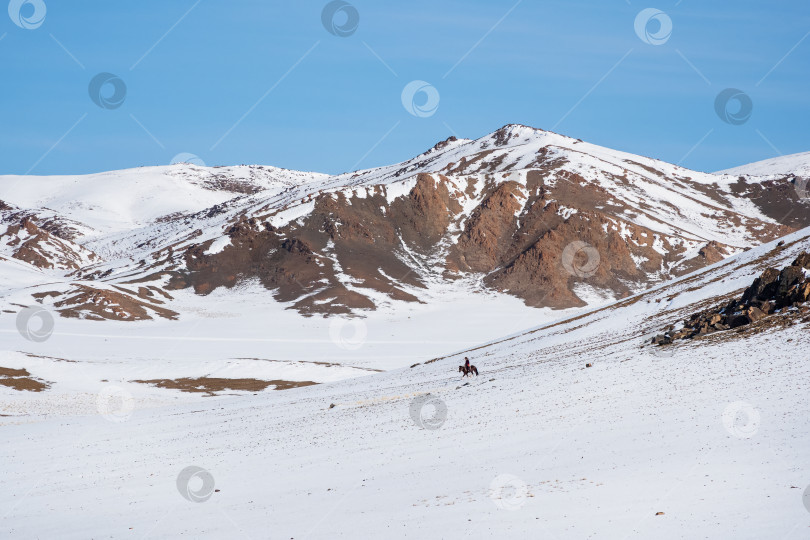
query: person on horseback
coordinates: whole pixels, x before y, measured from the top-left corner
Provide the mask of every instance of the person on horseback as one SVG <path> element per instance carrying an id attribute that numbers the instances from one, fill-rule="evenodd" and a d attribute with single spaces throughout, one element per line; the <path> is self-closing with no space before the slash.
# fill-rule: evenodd
<path id="1" fill-rule="evenodd" d="M 478 371 L 475 365 L 471 365 L 469 358 L 465 356 L 465 363 L 463 366 L 461 365 L 458 366 L 458 372 L 463 373 L 463 377 L 466 377 L 472 374 L 478 376 Z"/>

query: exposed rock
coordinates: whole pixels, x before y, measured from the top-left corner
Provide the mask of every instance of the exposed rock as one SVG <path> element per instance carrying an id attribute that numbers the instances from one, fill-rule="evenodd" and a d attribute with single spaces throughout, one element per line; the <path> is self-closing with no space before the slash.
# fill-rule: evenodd
<path id="1" fill-rule="evenodd" d="M 699 256 L 702 258 L 705 265 L 713 264 L 722 260 L 728 256 L 727 249 L 716 241 L 711 241 L 699 250 Z"/>
<path id="2" fill-rule="evenodd" d="M 793 298 L 794 301 L 802 303 L 810 300 L 810 281 L 806 281 L 795 288 L 795 294 Z"/>
<path id="3" fill-rule="evenodd" d="M 756 307 L 752 306 L 746 310 L 746 314 L 751 322 L 755 322 L 764 318 L 766 314 Z"/>
<path id="4" fill-rule="evenodd" d="M 31 216 L 24 216 L 15 224 L 8 226 L 4 233 L 0 234 L 0 246 L 4 246 L 11 251 L 11 256 L 16 259 L 24 261 L 39 268 L 48 269 L 75 270 L 92 263 L 99 259 L 95 253 L 69 240 L 58 237 L 42 227 Z"/>
<path id="5" fill-rule="evenodd" d="M 178 313 L 164 307 L 162 301 L 155 299 L 145 300 L 138 297 L 137 293 L 122 290 L 116 291 L 105 289 L 98 289 L 84 285 L 74 285 L 72 290 L 57 297 L 61 298 L 54 302 L 54 306 L 61 315 L 65 317 L 92 320 L 112 320 L 127 321 L 150 320 L 155 316 L 168 319 L 177 319 Z M 34 297 L 43 297 L 50 293 L 36 293 Z"/>
<path id="6" fill-rule="evenodd" d="M 810 306 L 803 304 L 810 300 L 810 280 L 805 274 L 804 265 L 810 263 L 810 254 L 803 252 L 792 264 L 782 269 L 768 268 L 746 289 L 741 299 L 733 299 L 726 304 L 706 311 L 693 314 L 683 322 L 683 328 L 677 331 L 670 327 L 667 332 L 652 339 L 652 344 L 657 346 L 666 345 L 677 339 L 690 339 L 710 333 L 747 326 L 779 313 L 781 307 L 793 306 L 804 312 L 805 308 L 810 312 Z"/>
<path id="7" fill-rule="evenodd" d="M 506 260 L 517 224 L 516 214 L 522 207 L 521 199 L 526 199 L 519 185 L 513 182 L 504 182 L 495 188 L 472 214 L 468 220 L 450 259 L 456 261 L 459 268 L 466 271 L 487 272 L 503 264 Z"/>
<path id="8" fill-rule="evenodd" d="M 744 293 L 741 302 L 745 304 L 749 303 L 753 300 L 771 298 L 774 294 L 777 288 L 780 275 L 779 269 L 771 268 L 767 268 L 752 284 Z"/>
<path id="9" fill-rule="evenodd" d="M 785 268 L 780 272 L 779 279 L 774 298 L 778 306 L 783 306 L 791 303 L 791 288 L 798 283 L 804 278 L 804 273 L 801 267 L 792 265 Z"/>
<path id="10" fill-rule="evenodd" d="M 792 266 L 796 266 L 801 267 L 805 269 L 810 270 L 810 253 L 804 252 L 796 258 L 792 264 Z"/>
<path id="11" fill-rule="evenodd" d="M 0 223 L 18 228 L 0 237 L 0 254 L 16 257 L 41 267 L 76 270 L 83 280 L 153 282 L 169 289 L 188 288 L 201 295 L 247 283 L 260 285 L 278 300 L 305 314 L 348 314 L 394 300 L 420 302 L 420 290 L 443 280 L 468 280 L 474 290 L 489 289 L 516 296 L 530 306 L 560 308 L 584 306 L 590 297 L 621 298 L 670 278 L 691 272 L 753 245 L 783 236 L 795 229 L 765 217 L 791 214 L 791 223 L 810 222 L 810 207 L 785 196 L 795 191 L 787 182 L 755 183 L 725 179 L 721 190 L 705 175 L 665 166 L 653 160 L 603 150 L 595 154 L 573 139 L 519 125 L 509 125 L 476 141 L 450 139 L 401 164 L 332 176 L 250 167 L 227 173 L 226 169 L 176 166 L 171 174 L 217 195 L 207 207 L 188 212 L 168 205 L 134 229 L 113 234 L 57 215 L 48 208 L 24 211 L 0 201 Z M 769 299 L 772 280 L 752 291 L 749 305 Z M 721 319 L 694 326 L 688 333 L 705 333 L 726 325 Z M 805 293 L 787 284 L 781 302 L 797 302 Z M 78 244 L 79 238 L 110 258 L 103 264 Z M 695 239 L 694 230 L 705 225 L 705 240 Z M 96 202 L 79 200 L 74 209 L 89 208 Z M 741 203 L 753 199 L 766 202 L 750 208 Z M 675 201 L 693 201 L 681 209 Z"/>
<path id="12" fill-rule="evenodd" d="M 795 187 L 792 182 L 793 175 L 787 175 L 777 178 L 770 177 L 766 179 L 739 177 L 737 183 L 729 186 L 734 194 L 744 194 L 750 200 L 766 215 L 784 224 L 799 229 L 810 225 L 810 205 L 802 204 L 798 199 Z"/>

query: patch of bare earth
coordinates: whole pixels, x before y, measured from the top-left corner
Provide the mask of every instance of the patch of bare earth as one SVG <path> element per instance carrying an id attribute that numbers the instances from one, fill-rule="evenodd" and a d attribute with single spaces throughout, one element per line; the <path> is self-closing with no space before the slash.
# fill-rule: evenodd
<path id="1" fill-rule="evenodd" d="M 318 384 L 312 381 L 262 380 L 250 378 L 235 379 L 201 377 L 197 378 L 160 379 L 146 380 L 136 380 L 131 382 L 151 385 L 159 388 L 172 389 L 192 393 L 206 393 L 212 396 L 218 392 L 227 391 L 260 392 L 273 385 L 273 390 L 284 390 Z"/>
<path id="2" fill-rule="evenodd" d="M 51 384 L 34 377 L 25 369 L 17 369 L 0 367 L 0 385 L 8 387 L 18 391 L 23 391 L 40 392 L 49 388 Z"/>

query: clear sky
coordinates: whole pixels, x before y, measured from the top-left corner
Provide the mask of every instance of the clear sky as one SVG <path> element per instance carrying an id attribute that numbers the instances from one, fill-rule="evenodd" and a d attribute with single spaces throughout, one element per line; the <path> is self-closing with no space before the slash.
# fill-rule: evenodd
<path id="1" fill-rule="evenodd" d="M 708 172 L 774 156 L 810 150 L 810 72 L 810 3 L 806 0 L 755 1 L 663 0 L 652 5 L 635 0 L 472 0 L 412 1 L 352 0 L 349 5 L 323 1 L 221 0 L 10 0 L 8 17 L 0 13 L 2 84 L 1 174 L 74 174 L 169 163 L 178 153 L 192 153 L 209 165 L 260 164 L 333 173 L 391 163 L 410 158 L 451 135 L 475 139 L 509 123 L 521 123 Z M 743 92 L 726 92 L 725 122 L 717 112 L 716 97 L 729 87 Z"/>

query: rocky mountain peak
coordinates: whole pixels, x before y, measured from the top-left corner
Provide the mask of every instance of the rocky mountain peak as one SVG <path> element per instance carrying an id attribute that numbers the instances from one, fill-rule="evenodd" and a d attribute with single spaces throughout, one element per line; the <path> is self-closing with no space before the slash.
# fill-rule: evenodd
<path id="1" fill-rule="evenodd" d="M 810 206 L 785 207 L 785 199 L 762 183 L 740 184 L 740 179 L 691 171 L 656 160 L 616 151 L 524 125 L 509 124 L 477 140 L 448 137 L 423 154 L 397 164 L 333 176 L 260 166 L 204 167 L 182 164 L 55 179 L 31 177 L 24 184 L 30 193 L 0 190 L 0 197 L 11 210 L 0 210 L 3 223 L 12 225 L 3 236 L 8 253 L 43 268 L 76 270 L 91 288 L 95 279 L 109 286 L 134 282 L 163 291 L 186 289 L 205 296 L 220 288 L 234 290 L 248 282 L 264 287 L 271 296 L 303 314 L 357 314 L 399 302 L 421 302 L 439 286 L 512 295 L 535 307 L 569 308 L 626 296 L 670 277 L 682 275 L 810 223 Z M 23 200 L 29 207 L 24 213 L 60 236 L 20 229 L 21 209 L 11 206 Z M 790 216 L 792 227 L 780 223 L 780 214 Z M 768 203 L 779 198 L 781 206 Z"/>

